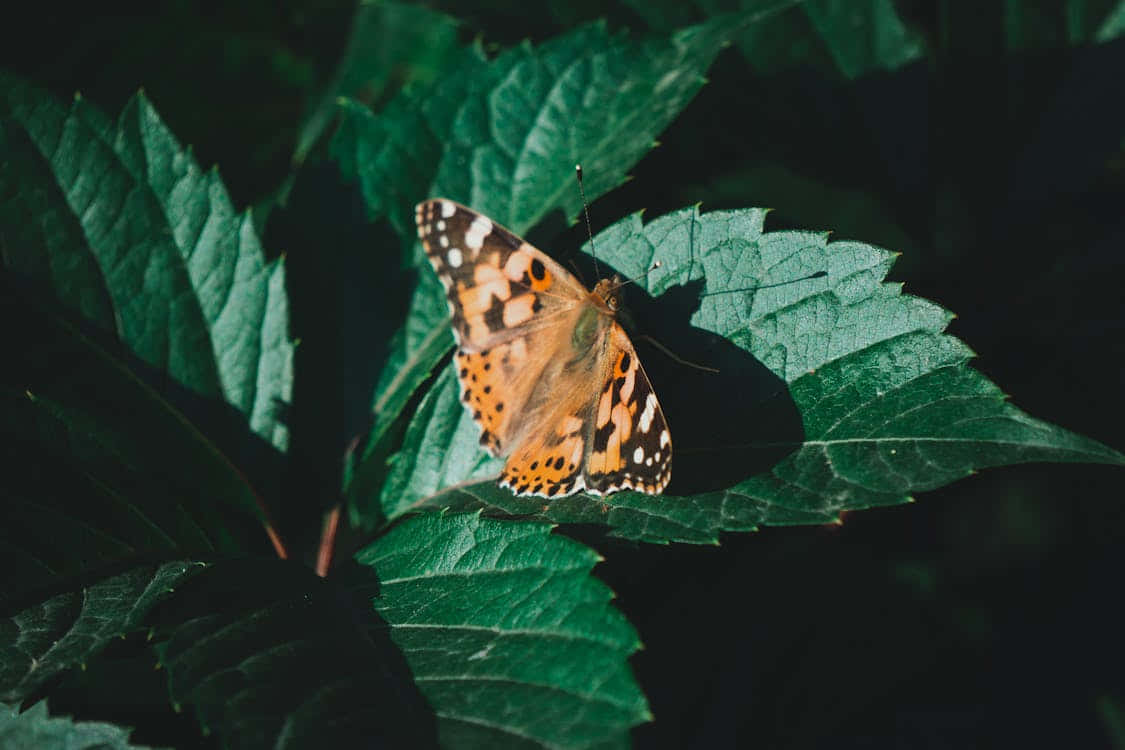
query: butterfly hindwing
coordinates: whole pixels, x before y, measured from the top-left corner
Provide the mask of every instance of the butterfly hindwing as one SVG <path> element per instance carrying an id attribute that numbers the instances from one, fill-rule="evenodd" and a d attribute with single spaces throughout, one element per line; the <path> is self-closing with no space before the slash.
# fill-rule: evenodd
<path id="1" fill-rule="evenodd" d="M 547 335 L 518 336 L 479 352 L 458 349 L 454 361 L 461 388 L 461 400 L 481 430 L 480 443 L 494 455 L 505 455 L 522 435 L 534 430 L 534 425 L 543 419 L 544 398 L 533 399 L 536 390 L 551 379 L 542 374 L 551 366 L 557 346 L 555 337 Z"/>
<path id="2" fill-rule="evenodd" d="M 654 495 L 662 492 L 671 479 L 671 441 L 670 432 L 655 393 L 624 330 L 615 321 L 611 327 L 607 358 L 609 366 L 594 407 L 589 451 L 585 473 L 585 484 L 588 491 L 599 495 L 628 488 Z"/>
<path id="3" fill-rule="evenodd" d="M 559 402 L 553 413 L 539 424 L 539 428 L 517 447 L 508 459 L 499 479 L 500 486 L 509 488 L 519 495 L 535 495 L 551 498 L 572 494 L 584 488 L 583 468 L 586 454 L 588 426 L 588 409 L 586 403 Z"/>

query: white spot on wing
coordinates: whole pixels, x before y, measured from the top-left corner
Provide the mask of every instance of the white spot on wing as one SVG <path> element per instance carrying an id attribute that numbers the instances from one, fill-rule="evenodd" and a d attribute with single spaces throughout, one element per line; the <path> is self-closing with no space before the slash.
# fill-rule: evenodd
<path id="1" fill-rule="evenodd" d="M 461 251 L 457 248 L 452 248 L 448 250 L 447 259 L 449 265 L 454 268 L 458 268 L 463 262 L 463 257 Z"/>
<path id="2" fill-rule="evenodd" d="M 633 455 L 633 459 L 634 463 L 641 464 L 644 460 L 644 452 L 643 447 L 639 446 L 635 449 Z"/>
<path id="3" fill-rule="evenodd" d="M 662 448 L 670 444 L 670 436 L 669 432 L 665 428 L 662 432 L 660 436 L 660 445 Z"/>
<path id="4" fill-rule="evenodd" d="M 441 235 L 439 239 L 440 244 L 443 248 L 447 248 L 449 245 L 449 241 L 447 235 Z"/>
<path id="5" fill-rule="evenodd" d="M 466 234 L 465 242 L 470 249 L 477 250 L 481 248 L 485 236 L 491 232 L 493 227 L 492 222 L 484 216 L 477 216 L 473 221 Z"/>
<path id="6" fill-rule="evenodd" d="M 449 218 L 453 216 L 456 211 L 456 205 L 449 201 L 441 201 L 442 216 L 445 218 Z"/>
<path id="7" fill-rule="evenodd" d="M 444 220 L 438 220 L 435 225 L 437 230 L 440 232 L 444 232 L 446 228 L 446 224 Z"/>
<path id="8" fill-rule="evenodd" d="M 639 425 L 641 432 L 647 433 L 651 426 L 655 414 L 655 410 L 657 405 L 657 401 L 654 395 L 650 392 L 647 396 L 644 409 L 639 419 Z"/>

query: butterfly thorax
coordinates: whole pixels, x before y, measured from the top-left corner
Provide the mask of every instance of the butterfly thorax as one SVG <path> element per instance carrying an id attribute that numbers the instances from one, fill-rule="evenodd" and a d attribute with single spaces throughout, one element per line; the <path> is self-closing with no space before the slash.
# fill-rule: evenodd
<path id="1" fill-rule="evenodd" d="M 589 351 L 601 332 L 607 330 L 610 322 L 617 316 L 620 299 L 620 278 L 616 276 L 613 279 L 601 279 L 589 294 L 576 319 L 571 335 L 571 347 L 577 353 L 582 354 Z"/>

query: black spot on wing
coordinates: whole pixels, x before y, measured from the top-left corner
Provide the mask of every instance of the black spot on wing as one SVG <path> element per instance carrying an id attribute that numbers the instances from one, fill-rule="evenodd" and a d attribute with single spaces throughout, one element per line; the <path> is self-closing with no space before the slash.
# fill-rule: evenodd
<path id="1" fill-rule="evenodd" d="M 484 312 L 484 321 L 490 332 L 494 333 L 505 328 L 503 320 L 504 303 L 493 293 L 488 309 Z"/>
<path id="2" fill-rule="evenodd" d="M 600 428 L 595 429 L 592 444 L 592 448 L 594 452 L 605 452 L 608 446 L 608 439 L 616 428 L 612 421 L 609 421 Z"/>

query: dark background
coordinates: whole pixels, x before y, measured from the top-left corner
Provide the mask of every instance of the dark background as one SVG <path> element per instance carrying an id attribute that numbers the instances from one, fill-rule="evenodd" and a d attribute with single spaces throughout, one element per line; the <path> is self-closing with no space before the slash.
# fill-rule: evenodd
<path id="1" fill-rule="evenodd" d="M 904 252 L 890 278 L 959 314 L 949 329 L 978 352 L 977 366 L 1029 413 L 1122 449 L 1125 225 L 1125 38 L 1096 45 L 1060 31 L 1086 3 L 896 3 L 900 13 L 928 42 L 924 57 L 895 70 L 871 72 L 852 80 L 816 60 L 762 72 L 733 48 L 719 57 L 703 90 L 633 172 L 634 180 L 592 205 L 595 230 L 642 206 L 652 216 L 701 201 L 704 209 L 772 205 L 769 228 L 823 229 Z M 918 498 L 916 504 L 849 514 L 841 526 L 773 529 L 724 537 L 721 547 L 648 546 L 607 539 L 598 530 L 568 529 L 607 557 L 598 569 L 646 644 L 633 663 L 657 720 L 635 731 L 637 747 L 1123 747 L 1109 726 L 1125 714 L 1123 583 L 1125 535 L 1120 469 L 1079 465 L 998 468 Z M 66 8 L 34 3 L 0 30 L 1 64 L 65 98 L 77 91 L 111 115 L 141 86 L 169 126 L 204 165 L 217 164 L 237 206 L 268 204 L 287 176 L 301 115 L 333 74 L 355 9 L 342 0 L 242 3 L 84 4 Z M 364 274 L 380 274 L 362 248 L 387 228 L 366 225 L 358 197 L 313 158 L 299 177 L 296 195 L 321 194 L 271 214 L 263 235 L 269 253 L 289 253 L 294 326 L 301 337 L 297 395 L 322 392 L 310 414 L 295 413 L 294 464 L 281 514 L 289 535 L 312 545 L 344 444 L 362 428 L 373 377 L 402 300 L 370 299 Z M 473 3 L 445 9 L 463 20 L 462 37 L 499 45 L 549 38 L 588 18 L 607 17 L 611 26 L 645 31 L 647 22 L 622 3 Z M 138 671 L 122 679 L 122 695 L 100 706 L 89 677 L 76 677 L 55 708 L 132 723 L 153 743 L 172 722 L 190 737 L 192 721 L 158 712 L 162 702 L 144 699 L 158 678 Z M 1011 29 L 1013 7 L 1035 18 L 1035 33 L 1017 43 Z M 102 656 L 102 666 L 129 664 L 127 642 Z M 555 238 L 555 250 L 581 241 L 575 227 Z"/>

